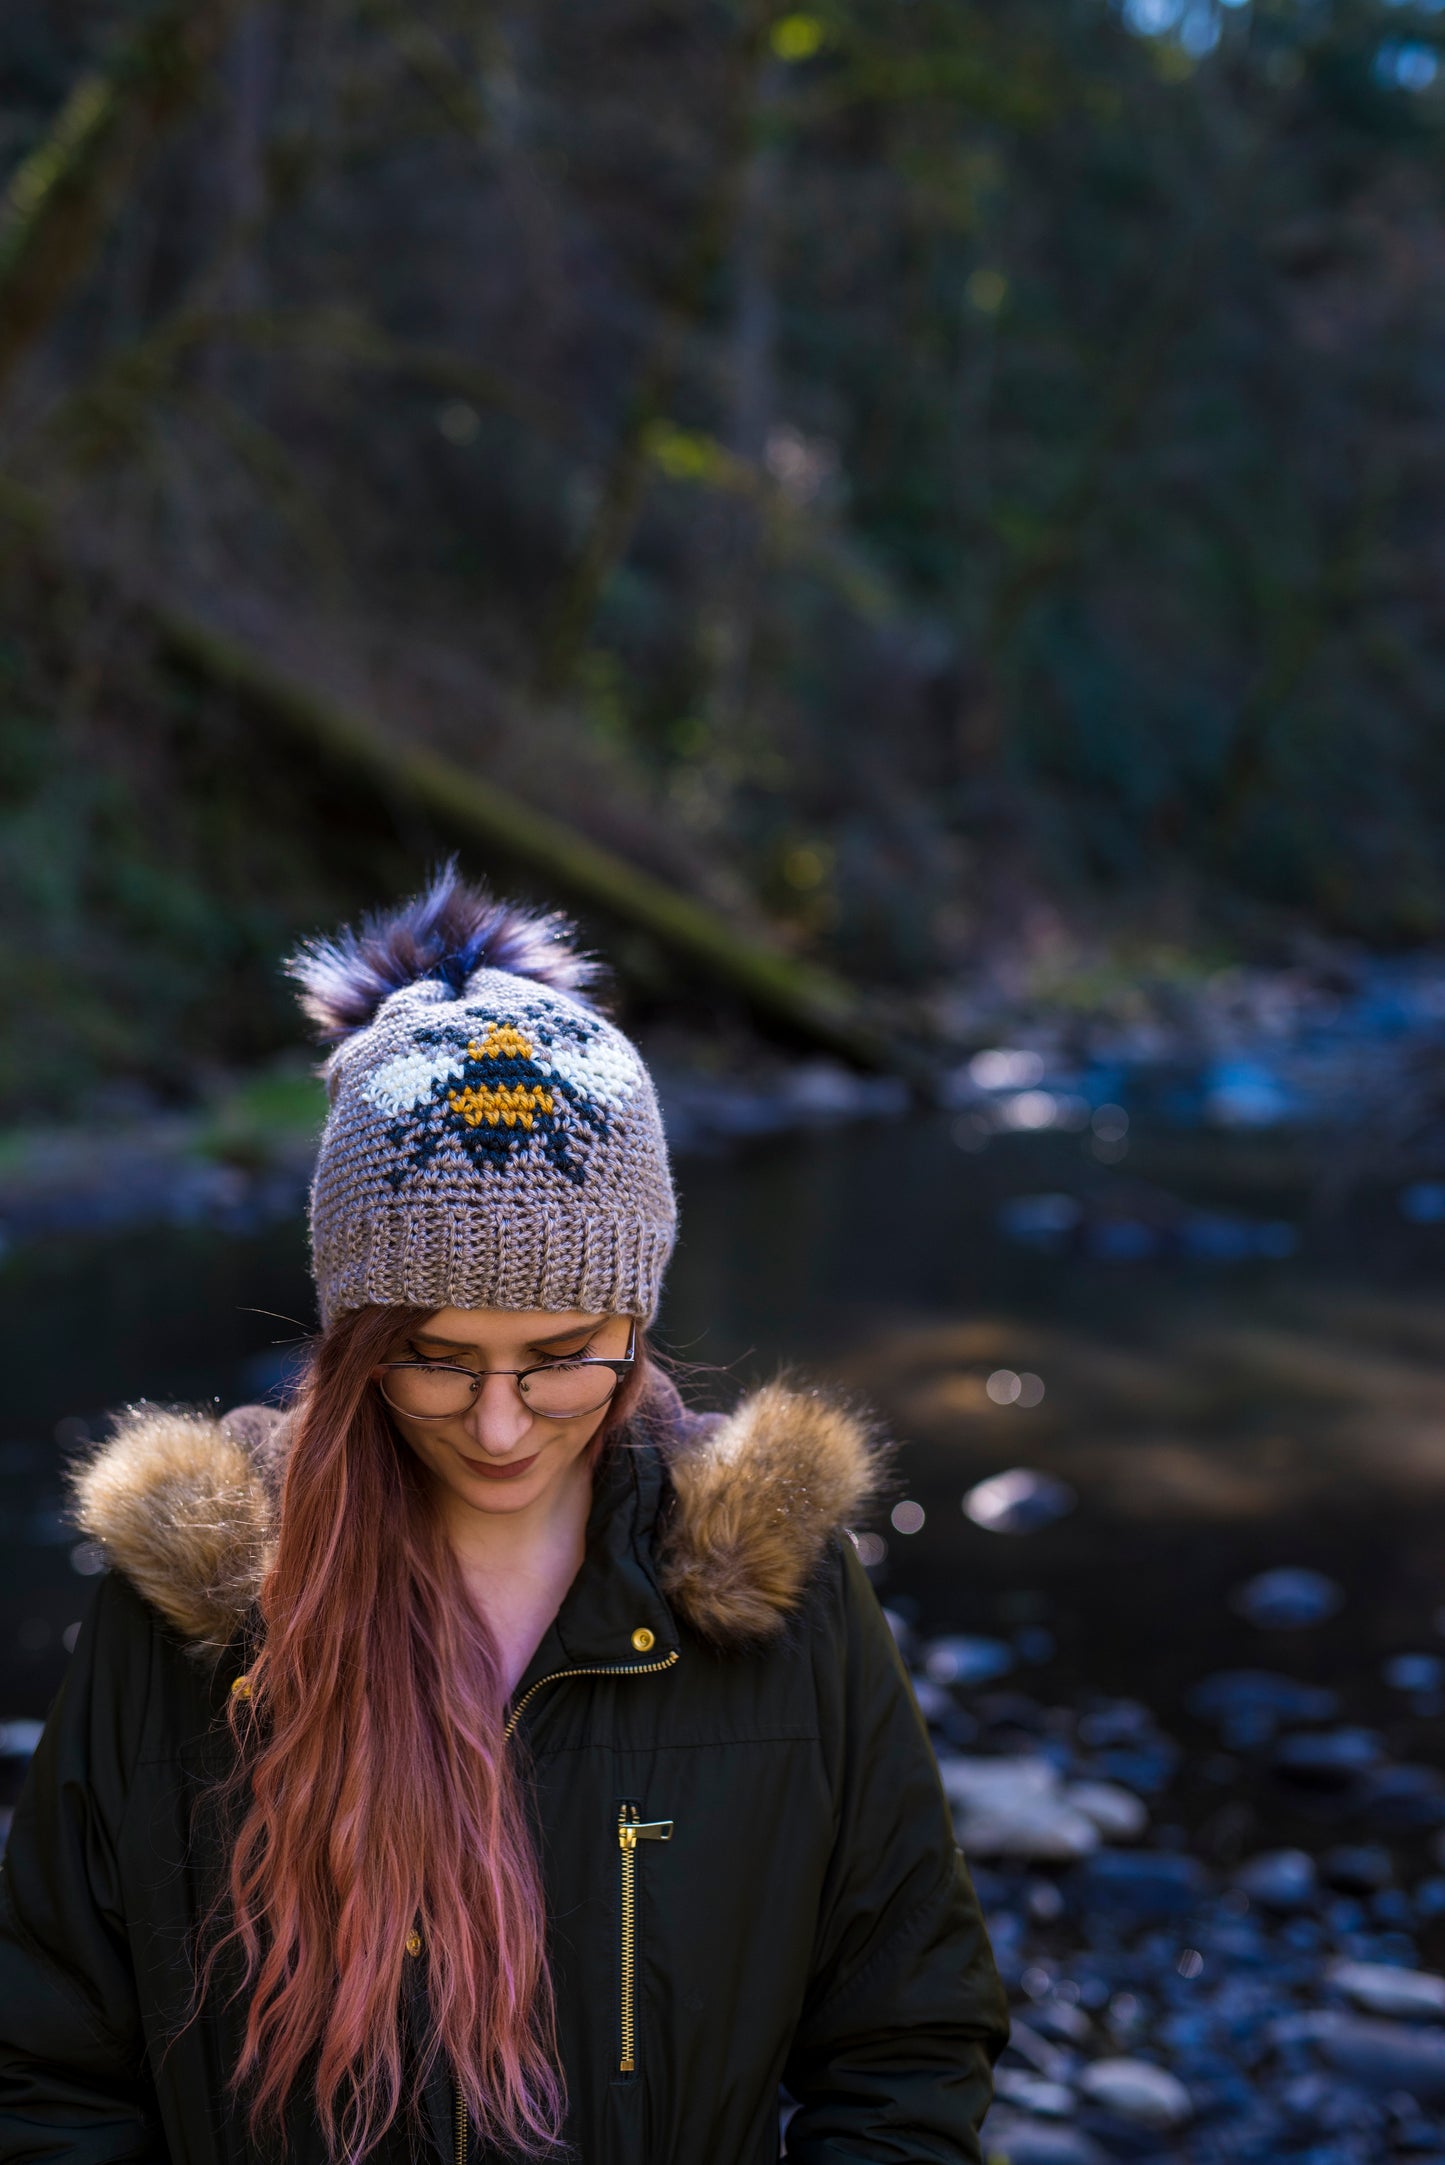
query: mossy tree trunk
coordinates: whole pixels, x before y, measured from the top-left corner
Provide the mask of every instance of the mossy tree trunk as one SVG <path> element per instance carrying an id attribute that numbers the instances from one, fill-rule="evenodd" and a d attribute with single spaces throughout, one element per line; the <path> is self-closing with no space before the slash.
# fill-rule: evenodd
<path id="1" fill-rule="evenodd" d="M 10 180 L 0 215 L 0 397 L 27 355 L 48 331 L 89 269 L 106 235 L 126 205 L 137 168 L 154 142 L 195 106 L 217 51 L 241 9 L 240 0 L 174 0 L 153 9 L 106 63 L 76 84 L 45 139 L 23 161 Z"/>

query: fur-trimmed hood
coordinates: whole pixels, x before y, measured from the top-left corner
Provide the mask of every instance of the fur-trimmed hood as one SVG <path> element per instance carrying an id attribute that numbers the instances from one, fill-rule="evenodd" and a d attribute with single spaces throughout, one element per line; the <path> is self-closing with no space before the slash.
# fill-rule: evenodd
<path id="1" fill-rule="evenodd" d="M 672 1491 L 656 1548 L 660 1585 L 678 1616 L 716 1644 L 740 1644 L 773 1636 L 796 1607 L 830 1537 L 849 1526 L 876 1496 L 883 1453 L 860 1415 L 821 1393 L 774 1383 L 747 1396 L 730 1415 L 705 1420 L 680 1414 L 662 1443 Z M 221 1418 L 141 1404 L 124 1412 L 107 1441 L 74 1472 L 75 1519 L 106 1557 L 201 1656 L 214 1656 L 231 1642 L 256 1598 L 271 1548 L 290 1435 L 285 1415 L 249 1406 Z"/>

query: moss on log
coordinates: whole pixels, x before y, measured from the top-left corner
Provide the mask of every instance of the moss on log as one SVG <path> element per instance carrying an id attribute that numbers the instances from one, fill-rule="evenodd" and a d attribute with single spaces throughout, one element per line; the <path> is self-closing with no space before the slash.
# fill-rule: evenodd
<path id="1" fill-rule="evenodd" d="M 560 820 L 428 748 L 396 741 L 372 717 L 278 674 L 238 642 L 170 609 L 155 609 L 152 614 L 165 649 L 215 685 L 232 690 L 299 739 L 396 798 L 404 797 L 460 837 L 500 852 L 579 904 L 595 907 L 650 935 L 668 951 L 728 986 L 761 1015 L 861 1065 L 901 1070 L 910 1064 L 868 1015 L 859 996 L 843 982 L 741 933 L 709 905 L 638 869 Z"/>
<path id="2" fill-rule="evenodd" d="M 34 553 L 55 571 L 112 583 L 151 626 L 162 652 L 216 688 L 247 702 L 265 721 L 395 803 L 409 802 L 460 841 L 497 853 L 580 907 L 597 909 L 649 936 L 671 955 L 738 997 L 760 1018 L 853 1064 L 928 1082 L 936 1069 L 920 1046 L 899 1041 L 850 985 L 733 927 L 720 911 L 636 867 L 559 819 L 433 750 L 394 738 L 375 717 L 278 671 L 235 637 L 133 588 L 91 557 L 69 559 L 44 503 L 34 493 L 0 476 L 0 539 Z"/>

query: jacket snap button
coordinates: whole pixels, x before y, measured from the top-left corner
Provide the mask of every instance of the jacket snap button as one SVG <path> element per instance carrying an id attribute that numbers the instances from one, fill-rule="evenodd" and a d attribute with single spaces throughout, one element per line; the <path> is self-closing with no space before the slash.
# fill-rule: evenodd
<path id="1" fill-rule="evenodd" d="M 414 1927 L 408 1934 L 405 1943 L 405 1948 L 408 1955 L 414 1958 L 418 1958 L 422 1951 L 422 1939 L 419 1931 Z"/>
<path id="2" fill-rule="evenodd" d="M 655 1635 L 652 1630 L 644 1626 L 640 1626 L 631 1633 L 631 1643 L 633 1648 L 640 1653 L 645 1653 L 651 1650 L 655 1643 Z"/>
<path id="3" fill-rule="evenodd" d="M 232 1698 L 248 1700 L 252 1694 L 252 1687 L 250 1678 L 244 1674 L 234 1679 L 230 1688 Z"/>

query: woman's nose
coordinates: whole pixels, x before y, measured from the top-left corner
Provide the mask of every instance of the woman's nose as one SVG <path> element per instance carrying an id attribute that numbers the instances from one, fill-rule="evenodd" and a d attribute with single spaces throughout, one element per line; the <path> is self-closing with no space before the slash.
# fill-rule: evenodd
<path id="1" fill-rule="evenodd" d="M 475 1442 L 490 1455 L 505 1456 L 514 1450 L 530 1428 L 533 1416 L 522 1399 L 514 1378 L 493 1372 L 485 1377 L 465 1418 L 466 1429 Z"/>

